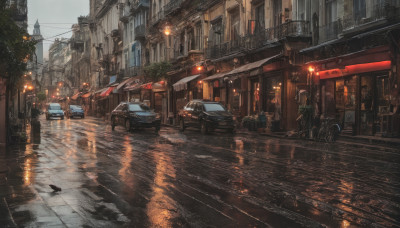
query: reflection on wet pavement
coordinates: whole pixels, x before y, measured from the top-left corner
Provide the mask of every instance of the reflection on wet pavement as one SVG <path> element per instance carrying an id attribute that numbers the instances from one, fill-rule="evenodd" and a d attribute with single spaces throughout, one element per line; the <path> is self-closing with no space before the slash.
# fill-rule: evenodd
<path id="1" fill-rule="evenodd" d="M 369 226 L 400 227 L 400 149 L 375 146 L 342 143 L 326 144 L 306 141 L 286 140 L 248 134 L 231 135 L 222 133 L 214 133 L 210 135 L 201 135 L 198 131 L 189 129 L 183 133 L 169 127 L 163 128 L 158 135 L 150 130 L 127 132 L 118 126 L 114 131 L 101 119 L 88 118 L 80 120 L 42 120 L 41 140 L 32 139 L 32 143 L 11 148 L 4 157 L 8 168 L 7 185 L 0 185 L 1 194 L 0 213 L 6 204 L 9 209 L 0 215 L 0 221 L 8 221 L 5 214 L 10 214 L 12 226 L 31 227 L 50 226 L 73 227 L 234 227 L 340 227 Z M 53 192 L 48 184 L 53 184 L 62 188 L 61 192 Z"/>

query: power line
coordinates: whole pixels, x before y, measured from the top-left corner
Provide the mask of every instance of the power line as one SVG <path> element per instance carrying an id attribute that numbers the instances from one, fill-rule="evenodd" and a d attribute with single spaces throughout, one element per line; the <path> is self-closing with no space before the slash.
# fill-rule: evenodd
<path id="1" fill-rule="evenodd" d="M 44 38 L 44 40 L 57 37 L 71 32 L 73 31 L 71 30 L 66 32 L 50 37 Z"/>

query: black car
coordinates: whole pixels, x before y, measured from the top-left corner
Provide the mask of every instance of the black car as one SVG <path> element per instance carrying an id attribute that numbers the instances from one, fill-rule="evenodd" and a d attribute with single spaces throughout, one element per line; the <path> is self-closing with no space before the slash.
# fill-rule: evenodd
<path id="1" fill-rule="evenodd" d="M 67 110 L 66 111 L 65 116 L 66 114 L 67 118 L 72 118 L 77 117 L 84 118 L 85 116 L 84 111 L 81 106 L 75 105 L 69 105 Z"/>
<path id="2" fill-rule="evenodd" d="M 200 128 L 202 133 L 205 134 L 209 131 L 212 131 L 216 129 L 224 129 L 231 133 L 235 133 L 235 125 L 232 114 L 224 108 L 224 106 L 218 102 L 207 101 L 201 100 L 193 100 L 186 105 L 178 114 L 179 122 L 181 131 L 184 131 L 186 127 L 196 127 Z"/>
<path id="3" fill-rule="evenodd" d="M 138 102 L 121 102 L 111 113 L 111 124 L 113 131 L 116 125 L 124 126 L 127 131 L 129 131 L 134 128 L 150 128 L 154 127 L 157 133 L 160 129 L 161 122 L 160 117 L 157 113 L 153 112 L 149 107 L 142 103 Z"/>
<path id="4" fill-rule="evenodd" d="M 48 120 L 53 117 L 61 117 L 59 118 L 64 119 L 64 111 L 62 109 L 60 104 L 56 103 L 51 103 L 47 105 L 46 110 L 46 119 Z"/>

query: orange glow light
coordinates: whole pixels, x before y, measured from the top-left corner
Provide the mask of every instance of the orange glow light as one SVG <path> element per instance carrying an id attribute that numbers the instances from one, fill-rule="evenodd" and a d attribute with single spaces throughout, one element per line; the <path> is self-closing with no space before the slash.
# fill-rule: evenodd
<path id="1" fill-rule="evenodd" d="M 197 70 L 200 71 L 204 68 L 201 66 L 197 66 Z"/>
<path id="2" fill-rule="evenodd" d="M 311 66 L 309 66 L 308 69 L 309 72 L 311 73 L 315 71 L 315 68 Z"/>

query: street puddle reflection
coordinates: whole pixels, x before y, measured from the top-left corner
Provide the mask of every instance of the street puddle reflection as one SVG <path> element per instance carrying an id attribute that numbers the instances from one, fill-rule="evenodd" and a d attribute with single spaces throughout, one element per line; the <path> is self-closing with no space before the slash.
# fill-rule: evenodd
<path id="1" fill-rule="evenodd" d="M 120 161 L 122 165 L 121 169 L 119 170 L 119 174 L 121 178 L 121 181 L 130 188 L 134 187 L 133 186 L 133 181 L 130 180 L 134 177 L 132 176 L 130 172 L 132 159 L 133 159 L 132 156 L 133 149 L 131 144 L 131 140 L 129 136 L 127 134 L 124 138 L 123 146 L 124 148 L 123 152 L 123 156 L 121 156 L 121 161 Z"/>
<path id="2" fill-rule="evenodd" d="M 248 193 L 249 190 L 247 188 L 244 183 L 243 171 L 244 165 L 244 155 L 243 157 L 244 149 L 244 145 L 242 140 L 235 140 L 235 155 L 238 160 L 238 166 L 237 164 L 234 168 L 237 172 L 239 175 L 238 179 L 233 181 L 234 185 L 235 183 L 235 187 L 241 194 L 245 194 Z"/>
<path id="3" fill-rule="evenodd" d="M 153 194 L 147 206 L 147 214 L 152 227 L 173 227 L 172 219 L 178 216 L 177 209 L 175 201 L 168 196 L 165 192 L 171 180 L 167 180 L 167 178 L 176 179 L 176 170 L 172 165 L 173 163 L 171 158 L 164 153 L 166 145 L 162 145 L 158 144 L 153 151 L 154 161 L 156 165 L 155 170 L 154 184 L 152 188 Z"/>

